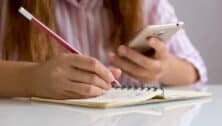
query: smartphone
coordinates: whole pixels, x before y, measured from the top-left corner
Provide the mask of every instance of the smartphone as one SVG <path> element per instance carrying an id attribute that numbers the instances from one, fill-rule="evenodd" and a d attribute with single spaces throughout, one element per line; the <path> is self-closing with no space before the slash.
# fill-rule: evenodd
<path id="1" fill-rule="evenodd" d="M 149 47 L 147 43 L 147 39 L 150 37 L 155 37 L 160 39 L 164 41 L 164 42 L 171 38 L 177 31 L 183 27 L 184 23 L 185 22 L 179 22 L 175 23 L 160 25 L 149 25 L 144 28 L 136 34 L 136 36 L 130 41 L 129 42 L 128 47 L 129 47 L 138 51 L 142 53 L 146 53 L 152 51 L 150 52 L 155 51 Z"/>

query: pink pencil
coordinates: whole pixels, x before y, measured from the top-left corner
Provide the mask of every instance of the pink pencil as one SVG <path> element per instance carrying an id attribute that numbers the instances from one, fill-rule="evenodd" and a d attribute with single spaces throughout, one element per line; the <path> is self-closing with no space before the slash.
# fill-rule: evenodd
<path id="1" fill-rule="evenodd" d="M 57 41 L 59 44 L 68 50 L 73 53 L 80 54 L 82 53 L 80 52 L 74 48 L 65 40 L 57 34 L 50 29 L 36 18 L 30 13 L 25 9 L 22 7 L 20 7 L 18 11 L 21 13 L 19 14 L 21 14 L 30 21 L 31 21 L 33 25 L 34 25 L 41 30 Z M 121 86 L 121 84 L 116 80 L 114 80 L 114 81 L 117 86 Z"/>

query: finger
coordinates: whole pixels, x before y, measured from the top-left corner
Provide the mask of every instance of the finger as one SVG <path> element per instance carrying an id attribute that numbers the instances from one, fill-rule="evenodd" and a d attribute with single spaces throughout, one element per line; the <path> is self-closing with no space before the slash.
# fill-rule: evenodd
<path id="1" fill-rule="evenodd" d="M 71 59 L 70 63 L 71 62 L 73 67 L 77 67 L 77 68 L 97 74 L 99 76 L 108 83 L 110 83 L 115 80 L 115 79 L 112 74 L 104 65 L 94 58 L 88 57 L 89 56 L 79 55 L 75 55 L 70 58 Z"/>
<path id="2" fill-rule="evenodd" d="M 153 70 L 149 71 L 145 70 L 139 66 L 135 64 L 131 64 L 125 60 L 117 56 L 114 55 L 116 54 L 111 54 L 112 57 L 113 55 L 113 59 L 110 60 L 113 60 L 113 64 L 123 69 L 127 74 L 140 81 L 144 83 L 148 83 L 154 81 L 158 79 L 157 76 L 158 78 L 158 73 Z M 135 65 L 137 66 L 134 66 Z"/>
<path id="3" fill-rule="evenodd" d="M 146 77 L 139 76 L 137 75 L 133 75 L 129 73 L 127 73 L 128 75 L 134 78 L 144 84 L 147 83 L 149 83 L 155 81 L 156 79 L 150 76 L 149 75 L 151 74 L 147 74 Z"/>
<path id="4" fill-rule="evenodd" d="M 107 90 L 111 88 L 111 84 L 109 84 L 106 82 L 101 78 L 97 75 L 93 73 L 86 71 L 81 70 L 76 68 L 70 68 L 66 71 L 68 71 L 67 74 L 69 80 L 74 81 L 80 82 L 83 83 L 90 83 L 100 88 Z"/>
<path id="5" fill-rule="evenodd" d="M 129 61 L 125 59 L 121 58 L 113 53 L 109 53 L 109 58 L 112 63 L 116 66 L 120 68 L 124 71 L 131 74 L 132 75 L 141 75 L 145 73 L 146 71 L 145 72 L 144 68 L 140 67 L 140 66 Z"/>
<path id="6" fill-rule="evenodd" d="M 151 72 L 146 70 L 145 72 L 144 68 L 141 68 L 140 70 L 140 66 L 137 65 L 132 63 L 132 64 L 121 58 L 117 56 L 112 57 L 114 58 L 113 61 L 114 61 L 113 64 L 119 67 L 124 70 L 127 74 L 136 79 L 142 82 L 143 83 L 148 83 L 153 81 L 157 79 L 155 75 L 157 75 L 156 72 L 151 71 Z"/>
<path id="7" fill-rule="evenodd" d="M 105 91 L 102 89 L 95 86 L 91 84 L 82 83 L 78 82 L 73 82 L 69 81 L 68 83 L 67 81 L 67 85 L 68 85 L 66 90 L 72 92 L 76 93 L 80 95 L 91 97 L 98 96 L 104 94 Z"/>
<path id="8" fill-rule="evenodd" d="M 122 45 L 122 46 L 119 47 L 118 50 L 119 55 L 125 57 L 130 60 L 146 69 L 150 69 L 151 68 L 155 65 L 159 64 L 159 61 L 155 60 L 145 56 L 134 50 Z"/>
<path id="9" fill-rule="evenodd" d="M 156 38 L 151 38 L 150 40 L 149 38 L 148 45 L 153 48 L 156 52 L 155 51 L 155 56 L 157 56 L 159 58 L 164 58 L 167 51 L 164 43 L 158 39 Z"/>
<path id="10" fill-rule="evenodd" d="M 116 79 L 120 77 L 122 73 L 121 69 L 112 67 L 110 68 L 109 68 L 112 73 Z"/>

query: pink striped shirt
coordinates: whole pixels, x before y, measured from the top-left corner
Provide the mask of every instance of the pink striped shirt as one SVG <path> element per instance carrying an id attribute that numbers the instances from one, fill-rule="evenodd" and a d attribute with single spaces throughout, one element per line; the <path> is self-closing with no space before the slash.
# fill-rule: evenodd
<path id="1" fill-rule="evenodd" d="M 107 10 L 103 6 L 103 0 L 82 0 L 78 3 L 77 0 L 58 0 L 56 12 L 56 15 L 60 30 L 61 35 L 76 48 L 84 54 L 94 57 L 98 59 L 106 65 L 110 65 L 109 64 L 106 57 L 108 50 L 104 47 L 104 43 L 108 41 L 108 38 L 110 34 L 110 29 L 109 18 L 107 15 Z M 178 57 L 186 60 L 195 66 L 199 74 L 200 78 L 199 83 L 207 82 L 207 73 L 206 68 L 202 59 L 198 52 L 192 44 L 186 34 L 184 30 L 180 30 L 168 41 L 166 47 L 169 51 L 169 52 Z M 148 24 L 164 24 L 174 22 L 178 20 L 175 14 L 174 8 L 172 6 L 167 0 L 144 0 L 145 4 L 144 3 L 145 19 Z M 136 80 L 125 74 L 120 78 L 120 79 L 123 84 L 139 84 L 140 82 Z"/>

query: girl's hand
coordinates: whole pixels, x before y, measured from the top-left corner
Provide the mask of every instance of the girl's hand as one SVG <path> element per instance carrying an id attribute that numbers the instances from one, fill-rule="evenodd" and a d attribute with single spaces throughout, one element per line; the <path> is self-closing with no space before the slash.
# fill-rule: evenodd
<path id="1" fill-rule="evenodd" d="M 155 53 L 153 57 L 149 57 L 145 56 L 138 52 L 123 45 L 121 45 L 118 49 L 118 54 L 112 53 L 114 52 L 109 53 L 109 58 L 112 63 L 136 79 L 144 83 L 147 83 L 155 81 L 161 81 L 161 78 L 166 75 L 165 74 L 168 70 L 168 66 L 169 62 L 173 56 L 169 53 L 165 47 L 164 42 L 160 41 L 161 40 L 154 38 L 152 38 L 148 40 L 147 44 L 155 50 Z"/>
<path id="2" fill-rule="evenodd" d="M 114 79 L 114 77 L 108 68 L 103 65 L 97 60 L 93 58 L 82 55 L 70 54 L 61 54 L 55 57 L 50 60 L 35 67 L 34 68 L 30 77 L 30 81 L 33 82 L 30 94 L 33 96 L 57 99 L 80 98 L 92 97 L 96 96 L 101 95 L 107 90 L 111 88 L 111 83 Z"/>

